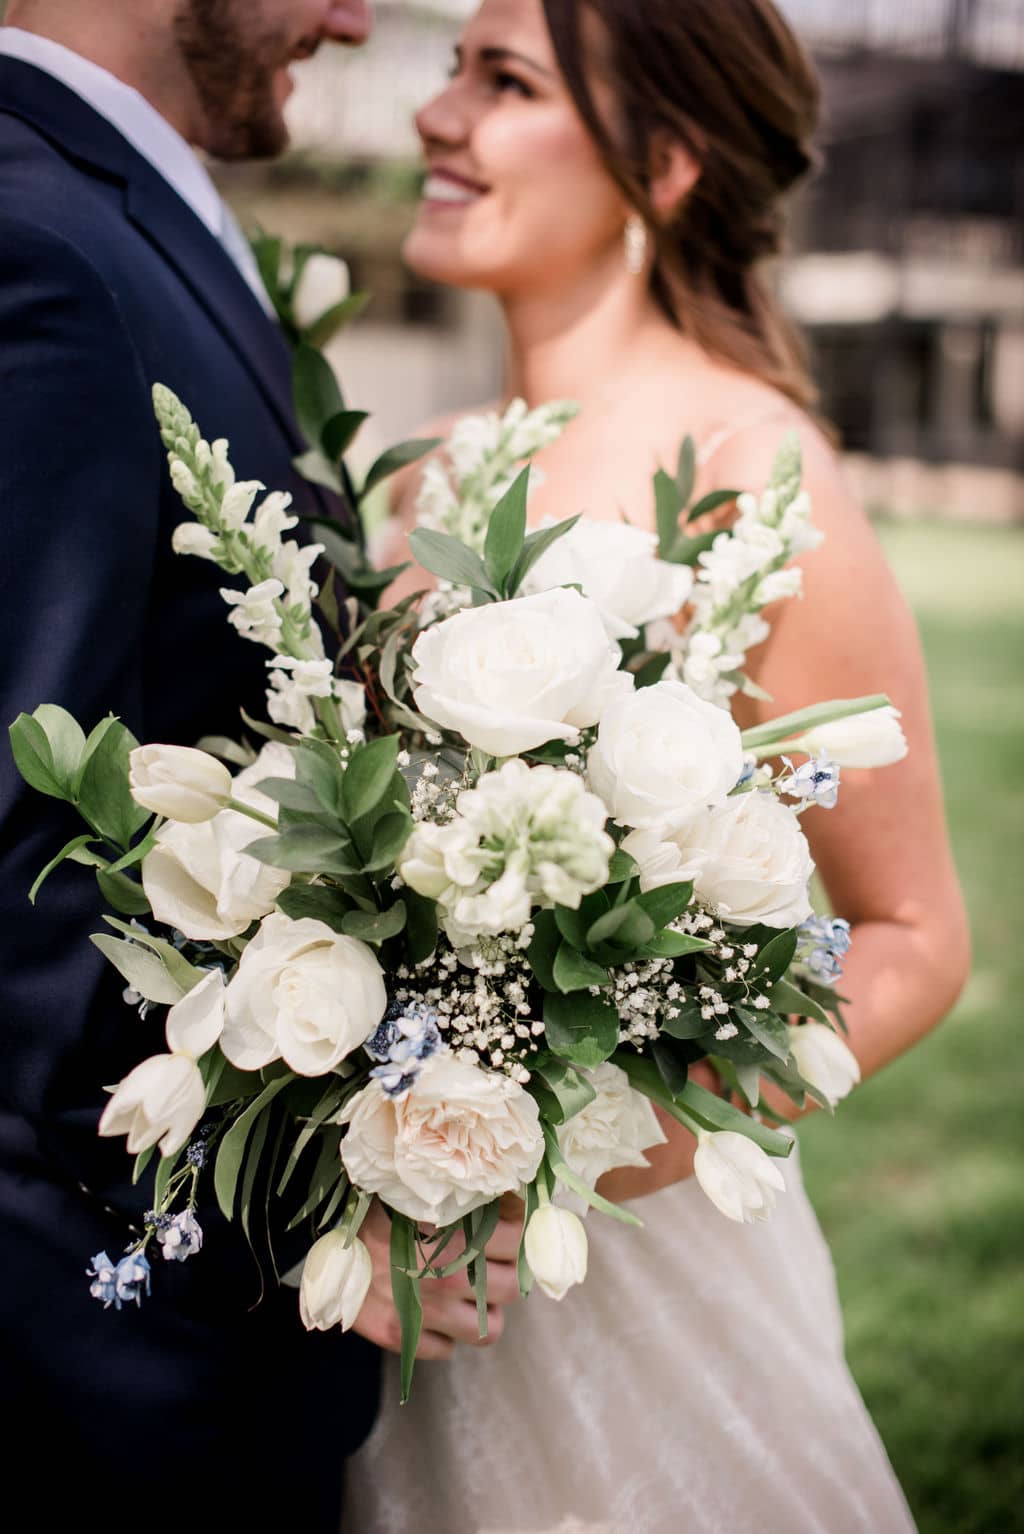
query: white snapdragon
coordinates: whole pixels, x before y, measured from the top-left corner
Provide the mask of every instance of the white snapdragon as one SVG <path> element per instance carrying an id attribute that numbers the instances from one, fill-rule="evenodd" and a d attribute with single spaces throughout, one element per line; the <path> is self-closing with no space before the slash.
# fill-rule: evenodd
<path id="1" fill-rule="evenodd" d="M 908 747 L 900 722 L 900 712 L 889 704 L 880 708 L 815 727 L 803 736 L 803 747 L 811 753 L 827 755 L 841 768 L 874 768 L 894 764 L 907 756 Z"/>
<path id="2" fill-rule="evenodd" d="M 307 1330 L 329 1331 L 338 1325 L 345 1332 L 355 1323 L 365 1301 L 372 1278 L 372 1260 L 365 1244 L 357 1238 L 347 1245 L 342 1231 L 330 1231 L 313 1244 L 303 1264 L 300 1285 L 299 1302 L 301 1319 Z"/>
<path id="3" fill-rule="evenodd" d="M 607 637 L 598 609 L 578 592 L 562 589 L 464 611 L 420 634 L 413 648 L 413 687 L 417 708 L 431 721 L 460 734 L 469 743 L 497 757 L 514 756 L 553 740 L 576 741 L 580 730 L 597 723 L 613 698 L 631 690 L 632 680 L 619 670 L 620 648 Z"/>
<path id="4" fill-rule="evenodd" d="M 317 721 L 312 699 L 333 699 L 338 705 L 343 733 L 363 727 L 366 716 L 366 694 L 362 685 L 353 681 L 333 677 L 333 664 L 329 658 L 302 660 L 292 657 L 277 655 L 267 663 L 270 668 L 267 708 L 270 718 L 279 725 L 307 734 L 312 732 Z"/>
<path id="5" fill-rule="evenodd" d="M 776 1192 L 785 1192 L 785 1180 L 771 1157 L 745 1135 L 733 1131 L 709 1132 L 700 1129 L 694 1160 L 694 1173 L 704 1193 L 727 1218 L 746 1224 L 768 1218 L 774 1209 Z"/>
<path id="6" fill-rule="evenodd" d="M 608 813 L 600 799 L 588 792 L 577 774 L 545 765 L 530 767 L 515 759 L 459 795 L 454 819 L 443 827 L 421 822 L 409 840 L 397 868 L 408 886 L 442 904 L 446 932 L 458 947 L 479 936 L 518 930 L 528 921 L 532 907 L 559 905 L 577 908 L 582 898 L 605 884 L 615 844 L 604 828 Z"/>
<path id="7" fill-rule="evenodd" d="M 189 555 L 209 560 L 215 560 L 220 547 L 220 541 L 218 535 L 200 523 L 190 521 L 178 524 L 172 535 L 172 550 L 179 555 Z"/>
<path id="8" fill-rule="evenodd" d="M 585 1280 L 588 1263 L 588 1239 L 583 1223 L 573 1211 L 548 1204 L 532 1213 L 524 1238 L 524 1249 L 527 1262 L 540 1288 L 553 1299 L 561 1301 L 570 1289 Z"/>
<path id="9" fill-rule="evenodd" d="M 622 1167 L 645 1167 L 650 1164 L 643 1152 L 667 1141 L 649 1098 L 633 1088 L 625 1071 L 610 1062 L 606 1062 L 584 1075 L 596 1094 L 594 1099 L 557 1129 L 560 1150 L 571 1170 L 593 1188 L 606 1172 Z"/>
<path id="10" fill-rule="evenodd" d="M 255 545 L 273 554 L 279 549 L 283 533 L 292 529 L 298 525 L 298 516 L 288 513 L 293 497 L 287 492 L 273 492 L 265 497 L 257 509 L 252 524 L 252 540 Z"/>
<path id="11" fill-rule="evenodd" d="M 447 1052 L 439 1052 L 425 1061 L 407 1093 L 391 1096 L 379 1080 L 373 1080 L 347 1104 L 338 1121 L 349 1125 L 341 1146 L 342 1159 L 354 1186 L 377 1195 L 390 1207 L 421 1223 L 447 1225 L 506 1193 L 515 1192 L 535 1178 L 545 1150 L 539 1110 L 533 1097 L 508 1077 L 462 1061 Z"/>
<path id="12" fill-rule="evenodd" d="M 296 325 L 300 330 L 309 330 L 330 311 L 350 296 L 351 286 L 349 268 L 343 260 L 326 252 L 313 252 L 306 257 L 291 297 L 292 314 Z"/>
<path id="13" fill-rule="evenodd" d="M 688 600 L 694 577 L 690 567 L 659 560 L 657 535 L 624 522 L 604 522 L 582 517 L 574 527 L 550 546 L 530 570 L 522 591 L 526 594 L 574 584 L 599 607 L 611 638 L 635 638 L 641 626 L 678 613 Z M 547 518 L 541 527 L 555 526 L 555 519 Z"/>
<path id="14" fill-rule="evenodd" d="M 803 1080 L 821 1094 L 833 1108 L 846 1097 L 861 1078 L 859 1063 L 847 1044 L 830 1026 L 812 1021 L 790 1028 L 790 1046 L 792 1057 Z"/>
<path id="15" fill-rule="evenodd" d="M 232 779 L 228 768 L 211 755 L 199 750 L 182 746 L 151 744 L 135 748 L 129 756 L 129 784 L 132 797 L 140 806 L 174 821 L 196 823 L 209 820 L 223 808 L 232 791 Z"/>
<path id="16" fill-rule="evenodd" d="M 743 750 L 740 731 L 728 714 L 703 700 L 679 681 L 665 681 L 640 689 L 609 705 L 602 715 L 597 740 L 588 757 L 588 779 L 617 821 L 626 826 L 681 823 L 709 806 L 723 803 L 743 771 Z"/>
<path id="17" fill-rule="evenodd" d="M 220 520 L 222 527 L 230 531 L 238 531 L 245 524 L 257 495 L 265 488 L 262 481 L 237 481 L 226 490 L 220 505 Z"/>
<path id="18" fill-rule="evenodd" d="M 278 605 L 286 590 L 280 580 L 272 578 L 263 581 L 243 591 L 221 588 L 221 596 L 231 609 L 228 620 L 241 636 L 263 645 L 276 650 L 282 640 L 282 620 Z"/>

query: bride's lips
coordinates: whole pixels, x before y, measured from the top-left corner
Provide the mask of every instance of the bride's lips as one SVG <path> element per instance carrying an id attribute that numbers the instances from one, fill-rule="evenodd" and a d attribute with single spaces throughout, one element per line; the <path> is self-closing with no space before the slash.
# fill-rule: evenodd
<path id="1" fill-rule="evenodd" d="M 443 168 L 435 168 L 428 173 L 422 192 L 422 205 L 431 209 L 457 210 L 476 204 L 490 189 L 454 171 Z"/>

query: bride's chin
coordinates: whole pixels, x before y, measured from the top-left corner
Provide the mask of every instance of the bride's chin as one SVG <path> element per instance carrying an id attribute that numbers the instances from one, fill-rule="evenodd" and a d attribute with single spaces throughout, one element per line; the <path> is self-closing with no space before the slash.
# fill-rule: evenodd
<path id="1" fill-rule="evenodd" d="M 489 286 L 486 282 L 481 283 L 480 276 L 458 251 L 451 240 L 440 240 L 421 234 L 415 227 L 406 240 L 402 250 L 403 263 L 416 275 L 428 281 L 455 287 L 468 287 Z"/>

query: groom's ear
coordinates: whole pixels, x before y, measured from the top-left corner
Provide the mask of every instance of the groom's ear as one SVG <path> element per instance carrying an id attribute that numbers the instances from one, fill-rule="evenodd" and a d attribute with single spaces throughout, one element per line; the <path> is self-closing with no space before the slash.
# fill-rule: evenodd
<path id="1" fill-rule="evenodd" d="M 701 175 L 701 165 L 697 158 L 683 142 L 663 129 L 653 135 L 650 147 L 650 172 L 649 195 L 651 204 L 657 214 L 667 222 L 671 222 Z"/>

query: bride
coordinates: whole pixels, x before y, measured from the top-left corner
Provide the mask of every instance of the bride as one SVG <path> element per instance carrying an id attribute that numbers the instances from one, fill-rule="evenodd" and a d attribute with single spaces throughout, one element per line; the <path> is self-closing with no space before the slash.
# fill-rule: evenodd
<path id="1" fill-rule="evenodd" d="M 763 486 L 782 433 L 798 429 L 823 548 L 806 559 L 804 600 L 783 603 L 752 668 L 776 715 L 820 698 L 887 692 L 901 710 L 911 754 L 874 789 L 867 774 L 845 772 L 839 807 L 804 822 L 833 909 L 853 923 L 853 948 L 842 980 L 854 1049 L 866 1077 L 920 1038 L 949 1009 L 966 975 L 967 931 L 945 832 L 922 665 L 913 624 L 813 410 L 813 392 L 798 349 L 757 270 L 779 245 L 781 196 L 808 169 L 818 93 L 810 64 L 769 0 L 485 0 L 464 29 L 449 86 L 418 115 L 428 172 L 423 203 L 405 252 L 412 268 L 434 280 L 496 294 L 508 329 L 507 397 L 577 400 L 581 414 L 539 461 L 545 475 L 531 514 L 652 521 L 651 475 L 673 461 L 686 431 L 701 444 L 702 488 Z M 539 1294 L 507 1313 L 501 1344 L 419 1366 L 410 1405 L 399 1410 L 397 1378 L 386 1376 L 382 1420 L 350 1471 L 347 1526 L 360 1534 L 570 1534 L 899 1534 L 914 1525 L 846 1365 L 831 1261 L 794 1164 L 786 1168 L 787 1191 L 770 1223 L 735 1226 L 713 1208 L 691 1178 L 694 1140 L 673 1121 L 646 1168 L 610 1173 L 600 1191 L 635 1203 L 643 1232 L 591 1216 L 589 1279 L 560 1305 Z M 400 525 L 411 526 L 416 473 L 396 493 Z M 746 699 L 743 724 L 758 722 L 763 706 Z"/>

